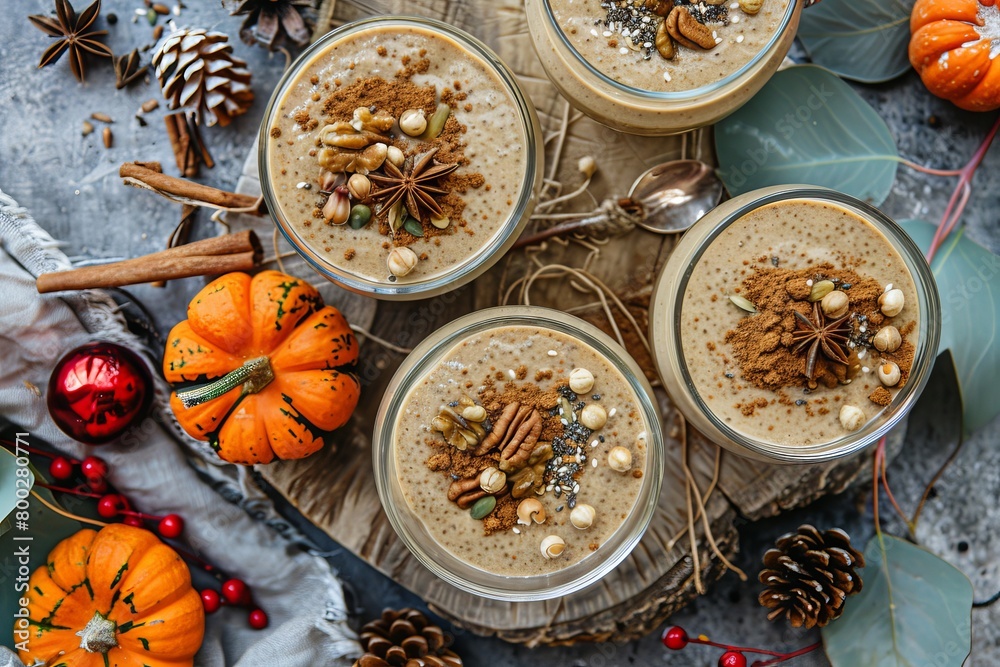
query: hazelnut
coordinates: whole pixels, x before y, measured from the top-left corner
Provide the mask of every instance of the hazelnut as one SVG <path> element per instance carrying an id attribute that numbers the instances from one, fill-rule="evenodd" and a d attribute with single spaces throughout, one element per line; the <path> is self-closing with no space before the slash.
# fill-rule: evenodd
<path id="1" fill-rule="evenodd" d="M 585 406 L 581 412 L 578 420 L 587 428 L 591 430 L 597 430 L 601 428 L 606 424 L 608 417 L 604 408 L 597 404 L 592 403 Z"/>
<path id="2" fill-rule="evenodd" d="M 572 511 L 570 515 L 570 521 L 575 528 L 582 530 L 589 528 L 594 522 L 596 515 L 596 511 L 594 507 L 588 504 L 578 504 Z"/>
<path id="3" fill-rule="evenodd" d="M 416 137 L 424 132 L 427 126 L 427 121 L 425 112 L 421 109 L 410 109 L 405 111 L 400 115 L 399 122 L 400 129 L 406 134 L 412 137 Z"/>
<path id="4" fill-rule="evenodd" d="M 866 420 L 865 413 L 858 407 L 851 405 L 843 405 L 839 414 L 839 419 L 843 427 L 849 431 L 856 431 L 862 427 Z"/>
<path id="5" fill-rule="evenodd" d="M 899 366 L 893 362 L 885 362 L 878 367 L 877 372 L 878 377 L 882 384 L 888 387 L 893 387 L 897 385 L 901 378 L 901 372 Z"/>
<path id="6" fill-rule="evenodd" d="M 589 370 L 582 368 L 574 368 L 569 375 L 569 386 L 572 391 L 577 394 L 585 394 L 591 391 L 594 385 L 594 376 Z"/>
<path id="7" fill-rule="evenodd" d="M 401 149 L 395 146 L 388 146 L 387 149 L 386 160 L 393 164 L 395 166 L 401 168 L 405 161 L 405 156 Z"/>
<path id="8" fill-rule="evenodd" d="M 582 173 L 587 178 L 591 178 L 597 169 L 597 164 L 594 157 L 588 155 L 580 158 L 578 162 L 578 171 Z"/>
<path id="9" fill-rule="evenodd" d="M 901 336 L 897 328 L 891 325 L 880 328 L 872 340 L 872 344 L 878 351 L 890 353 L 896 351 L 900 346 L 902 341 Z"/>
<path id="10" fill-rule="evenodd" d="M 888 317 L 893 317 L 899 314 L 903 310 L 905 300 L 902 290 L 895 288 L 885 292 L 877 299 L 882 313 Z"/>
<path id="11" fill-rule="evenodd" d="M 609 451 L 607 459 L 609 467 L 618 472 L 626 472 L 631 469 L 632 461 L 632 454 L 627 448 L 620 446 L 616 446 Z"/>
<path id="12" fill-rule="evenodd" d="M 821 309 L 826 316 L 835 319 L 841 318 L 848 313 L 849 307 L 849 299 L 846 293 L 834 290 L 830 292 L 820 300 Z"/>
<path id="13" fill-rule="evenodd" d="M 757 14 L 763 6 L 763 0 L 739 0 L 739 7 L 745 14 L 753 15 Z"/>
<path id="14" fill-rule="evenodd" d="M 487 417 L 487 413 L 484 407 L 477 405 L 472 405 L 463 409 L 462 413 L 462 417 L 467 420 L 472 422 L 481 423 L 485 421 Z"/>
<path id="15" fill-rule="evenodd" d="M 347 186 L 349 193 L 353 199 L 360 200 L 364 200 L 369 196 L 371 189 L 371 182 L 367 176 L 360 174 L 353 174 L 348 181 Z"/>
<path id="16" fill-rule="evenodd" d="M 546 518 L 546 514 L 544 508 L 539 500 L 535 498 L 528 498 L 521 501 L 517 508 L 518 524 L 525 525 L 531 525 L 532 522 L 540 524 L 545 522 Z"/>
<path id="17" fill-rule="evenodd" d="M 559 557 L 563 552 L 565 548 L 565 541 L 560 537 L 556 535 L 549 535 L 543 539 L 540 545 L 540 550 L 543 556 L 547 559 L 551 559 Z"/>
<path id="18" fill-rule="evenodd" d="M 392 249 L 389 254 L 387 261 L 388 268 L 391 274 L 398 277 L 404 276 L 411 272 L 416 266 L 418 262 L 418 257 L 415 252 L 406 247 L 398 247 Z"/>
<path id="19" fill-rule="evenodd" d="M 500 492 L 506 484 L 506 474 L 495 467 L 488 467 L 481 472 L 479 478 L 480 486 L 482 490 L 491 494 Z"/>

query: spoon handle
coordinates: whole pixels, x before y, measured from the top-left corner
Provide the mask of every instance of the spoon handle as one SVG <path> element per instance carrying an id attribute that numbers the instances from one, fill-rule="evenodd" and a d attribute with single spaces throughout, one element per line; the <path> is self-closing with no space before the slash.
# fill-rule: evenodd
<path id="1" fill-rule="evenodd" d="M 593 227 L 597 233 L 602 232 L 615 235 L 631 231 L 635 225 L 635 218 L 642 218 L 642 210 L 639 204 L 628 198 L 623 198 L 617 201 L 606 200 L 598 210 L 597 214 L 559 224 L 530 235 L 522 235 L 513 246 L 513 250 L 536 244 L 553 237 L 560 236 L 588 229 Z"/>

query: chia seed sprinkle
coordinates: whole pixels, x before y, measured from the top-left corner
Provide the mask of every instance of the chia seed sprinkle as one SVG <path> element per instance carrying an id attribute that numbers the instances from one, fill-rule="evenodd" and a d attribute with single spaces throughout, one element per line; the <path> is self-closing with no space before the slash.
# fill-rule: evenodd
<path id="1" fill-rule="evenodd" d="M 798 406 L 806 405 L 807 401 L 803 399 L 797 399 L 794 403 Z"/>
<path id="2" fill-rule="evenodd" d="M 656 54 L 655 43 L 656 30 L 662 20 L 651 12 L 642 0 L 603 0 L 600 6 L 606 13 L 604 18 L 595 21 L 595 25 L 604 24 L 603 37 L 609 38 L 616 34 L 630 41 L 632 47 L 641 52 L 644 60 L 649 60 Z M 704 24 L 714 24 L 729 25 L 729 9 L 724 5 L 708 5 L 701 1 L 683 0 L 675 0 L 674 4 L 686 8 L 695 19 Z M 618 51 L 623 55 L 629 54 L 629 48 L 622 46 Z M 664 72 L 664 77 L 668 82 L 670 78 L 669 72 Z M 738 3 L 734 3 L 733 9 L 738 8 Z"/>
<path id="3" fill-rule="evenodd" d="M 724 376 L 731 379 L 734 378 L 734 373 L 730 372 L 726 372 Z"/>
<path id="4" fill-rule="evenodd" d="M 564 506 L 561 505 L 556 508 L 556 512 L 560 512 L 563 510 Z"/>

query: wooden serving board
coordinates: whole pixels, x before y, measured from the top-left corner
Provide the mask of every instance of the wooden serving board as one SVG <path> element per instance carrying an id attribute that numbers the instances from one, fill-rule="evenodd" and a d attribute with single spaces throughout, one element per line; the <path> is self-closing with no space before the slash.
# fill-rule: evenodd
<path id="1" fill-rule="evenodd" d="M 370 442 L 375 414 L 385 386 L 404 357 L 367 341 L 359 370 L 364 383 L 362 402 L 350 424 L 341 431 L 338 443 L 307 459 L 259 467 L 261 475 L 311 521 L 345 547 L 424 599 L 435 611 L 471 631 L 531 645 L 631 639 L 647 633 L 696 596 L 691 543 L 688 538 L 684 476 L 673 407 L 664 393 L 658 391 L 668 437 L 665 477 L 658 510 L 647 533 L 633 553 L 610 575 L 585 591 L 556 600 L 534 603 L 506 603 L 474 597 L 442 582 L 419 564 L 397 538 L 380 506 L 373 479 Z M 537 108 L 547 139 L 549 159 L 560 141 L 555 137 L 565 117 L 572 119 L 555 176 L 569 193 L 584 180 L 576 167 L 579 157 L 592 155 L 600 167 L 589 191 L 560 210 L 589 210 L 606 197 L 624 196 L 634 178 L 648 167 L 683 156 L 712 160 L 707 133 L 652 139 L 618 134 L 575 113 L 547 81 L 528 39 L 521 0 L 382 0 L 325 2 L 336 24 L 374 13 L 405 13 L 439 18 L 470 31 L 493 47 L 518 75 Z M 717 546 L 729 557 L 739 549 L 736 518 L 753 521 L 842 490 L 871 464 L 866 454 L 826 465 L 775 467 L 748 461 L 723 454 L 718 487 L 706 505 Z M 531 267 L 525 253 L 513 253 L 473 284 L 438 298 L 415 303 L 379 303 L 342 292 L 328 298 L 381 338 L 409 347 L 455 317 L 499 303 L 499 287 L 523 275 Z M 638 230 L 606 242 L 588 267 L 623 299 L 642 327 L 646 327 L 646 309 L 655 273 L 673 247 L 673 239 Z M 530 303 L 570 310 L 609 331 L 603 312 L 590 305 L 594 297 L 580 294 L 564 278 L 536 282 Z M 706 489 L 712 477 L 718 449 L 696 434 L 691 434 L 689 463 L 701 489 Z M 545 262 L 581 266 L 590 251 L 579 245 L 552 244 L 539 258 Z M 723 574 L 722 564 L 712 556 L 699 524 L 697 534 L 702 578 L 709 583 Z M 632 331 L 623 330 L 631 353 L 654 380 L 653 364 Z M 253 192 L 256 160 L 251 158 L 241 187 Z"/>

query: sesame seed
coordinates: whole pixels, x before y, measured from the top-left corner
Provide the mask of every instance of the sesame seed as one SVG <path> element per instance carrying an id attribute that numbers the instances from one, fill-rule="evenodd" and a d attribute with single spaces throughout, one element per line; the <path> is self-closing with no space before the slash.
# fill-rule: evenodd
<path id="1" fill-rule="evenodd" d="M 664 70 L 663 77 L 667 82 L 671 81 L 671 76 L 669 72 L 665 71 Z"/>
<path id="2" fill-rule="evenodd" d="M 811 287 L 813 284 L 813 280 L 809 279 L 806 281 L 806 285 Z"/>
<path id="3" fill-rule="evenodd" d="M 612 408 L 608 413 L 608 418 L 610 418 L 614 417 L 617 411 L 616 408 Z"/>
<path id="4" fill-rule="evenodd" d="M 512 530 L 515 534 L 521 534 L 521 532 L 519 528 L 515 527 L 513 527 Z"/>
<path id="5" fill-rule="evenodd" d="M 733 16 L 731 20 L 732 23 L 739 23 L 741 19 L 740 18 L 738 15 L 737 16 Z"/>
<path id="6" fill-rule="evenodd" d="M 858 358 L 861 359 L 865 357 L 866 355 L 867 350 L 863 348 L 862 349 L 858 351 Z"/>
<path id="7" fill-rule="evenodd" d="M 885 287 L 884 292 L 888 292 L 889 291 L 893 288 L 893 284 L 892 283 L 888 283 Z"/>
<path id="8" fill-rule="evenodd" d="M 866 367 L 862 367 L 862 371 L 865 373 L 869 373 L 870 371 L 869 367 L 865 366 Z"/>
<path id="9" fill-rule="evenodd" d="M 548 356 L 553 357 L 557 356 L 558 354 L 558 352 L 554 350 L 548 350 L 547 352 Z"/>
<path id="10" fill-rule="evenodd" d="M 738 43 L 742 43 L 744 40 L 744 35 L 738 35 L 736 39 L 737 44 Z"/>
<path id="11" fill-rule="evenodd" d="M 598 34 L 597 30 L 592 28 L 590 31 L 591 35 L 595 37 L 599 37 L 599 32 Z"/>
<path id="12" fill-rule="evenodd" d="M 606 30 L 602 33 L 604 37 L 610 37 L 613 33 L 610 31 Z"/>
<path id="13" fill-rule="evenodd" d="M 865 333 L 867 329 L 866 326 L 862 325 L 859 329 L 859 330 L 861 333 Z"/>
<path id="14" fill-rule="evenodd" d="M 628 53 L 628 49 L 625 47 L 621 47 L 619 50 L 622 55 L 624 55 Z"/>

